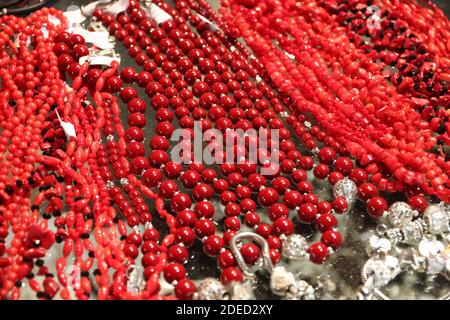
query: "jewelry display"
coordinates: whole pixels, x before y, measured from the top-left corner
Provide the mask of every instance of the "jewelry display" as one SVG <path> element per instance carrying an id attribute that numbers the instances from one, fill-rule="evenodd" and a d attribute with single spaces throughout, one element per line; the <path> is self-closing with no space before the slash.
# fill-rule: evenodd
<path id="1" fill-rule="evenodd" d="M 391 300 L 392 287 L 406 274 L 424 278 L 440 301 L 450 299 L 450 228 L 450 123 L 448 83 L 450 79 L 450 21 L 435 4 L 388 0 L 366 1 L 222 0 L 216 11 L 207 0 L 99 0 L 60 11 L 45 1 L 18 9 L 14 1 L 8 1 L 0 18 L 0 299 L 199 300 L 250 300 L 266 298 L 289 300 L 342 299 Z M 346 277 L 344 262 L 358 270 L 358 279 Z M 434 280 L 446 283 L 442 288 L 433 287 Z M 352 290 L 344 288 L 351 279 Z"/>

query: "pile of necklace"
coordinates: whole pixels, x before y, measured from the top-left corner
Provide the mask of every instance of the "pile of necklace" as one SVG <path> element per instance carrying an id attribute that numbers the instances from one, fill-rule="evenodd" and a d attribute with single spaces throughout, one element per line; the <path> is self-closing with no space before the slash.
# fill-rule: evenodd
<path id="1" fill-rule="evenodd" d="M 271 293 L 285 299 L 320 299 L 318 284 L 286 270 L 285 262 L 293 260 L 306 264 L 323 264 L 345 241 L 339 229 L 345 224 L 356 200 L 365 202 L 370 219 L 378 219 L 377 233 L 369 238 L 367 251 L 369 258 L 362 271 L 361 288 L 356 297 L 388 299 L 380 290 L 404 270 L 450 276 L 450 225 L 450 157 L 445 154 L 450 143 L 449 98 L 447 86 L 450 76 L 449 22 L 439 9 L 394 1 L 295 1 L 223 0 L 218 16 L 205 0 L 177 0 L 174 7 L 163 1 L 119 0 L 109 4 L 102 0 L 65 13 L 46 7 L 24 18 L 6 15 L 0 17 L 0 127 L 0 299 L 20 299 L 26 287 L 41 299 L 253 299 L 253 285 L 261 272 L 268 273 Z M 217 267 L 219 277 L 192 275 L 187 266 L 198 245 Z M 114 49 L 120 45 L 136 67 L 125 66 Z M 390 194 L 406 200 L 388 204 Z"/>

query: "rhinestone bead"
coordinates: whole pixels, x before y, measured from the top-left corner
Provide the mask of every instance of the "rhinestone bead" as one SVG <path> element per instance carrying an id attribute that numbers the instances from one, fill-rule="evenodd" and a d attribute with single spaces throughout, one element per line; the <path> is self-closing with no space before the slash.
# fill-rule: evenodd
<path id="1" fill-rule="evenodd" d="M 416 220 L 409 223 L 405 224 L 401 230 L 402 238 L 401 242 L 408 244 L 415 244 L 422 239 L 424 231 L 424 227 L 421 221 L 420 220 Z"/>
<path id="2" fill-rule="evenodd" d="M 391 224 L 396 227 L 399 227 L 409 222 L 413 219 L 416 214 L 416 212 L 412 209 L 410 205 L 404 202 L 396 202 L 390 206 L 388 212 L 388 219 Z"/>
<path id="3" fill-rule="evenodd" d="M 287 258 L 293 260 L 300 260 L 306 257 L 307 254 L 308 244 L 306 240 L 303 236 L 296 234 L 292 234 L 294 235 L 287 236 L 285 240 L 283 241 L 282 246 L 282 254 Z"/>
<path id="4" fill-rule="evenodd" d="M 355 183 L 351 180 L 347 178 L 344 178 L 339 181 L 333 186 L 333 194 L 335 198 L 339 197 L 340 196 L 344 196 L 346 199 L 350 207 L 353 202 L 355 201 L 357 193 L 357 187 Z"/>

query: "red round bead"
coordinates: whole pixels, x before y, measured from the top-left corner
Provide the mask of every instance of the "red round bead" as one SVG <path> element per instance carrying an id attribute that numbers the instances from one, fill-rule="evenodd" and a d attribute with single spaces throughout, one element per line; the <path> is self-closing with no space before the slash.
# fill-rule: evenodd
<path id="1" fill-rule="evenodd" d="M 375 185 L 371 183 L 369 183 L 365 182 L 367 183 L 362 183 L 358 188 L 358 195 L 361 200 L 368 200 L 373 197 L 375 197 L 378 193 L 378 191 Z"/>
<path id="2" fill-rule="evenodd" d="M 353 165 L 352 160 L 346 157 L 341 157 L 337 159 L 334 164 L 334 170 L 340 172 L 344 175 L 348 175 L 351 171 L 353 169 Z"/>
<path id="3" fill-rule="evenodd" d="M 252 264 L 256 262 L 260 255 L 260 248 L 256 245 L 252 243 L 246 243 L 241 247 L 240 251 L 246 263 L 251 265 Z"/>
<path id="4" fill-rule="evenodd" d="M 179 263 L 172 263 L 170 264 L 164 268 L 164 272 L 163 272 L 165 280 L 170 283 L 183 279 L 186 275 L 186 271 L 183 265 Z"/>
<path id="5" fill-rule="evenodd" d="M 288 218 L 280 218 L 275 221 L 274 221 L 272 226 L 274 234 L 278 236 L 283 235 L 281 234 L 287 235 L 291 235 L 294 231 L 294 225 L 292 221 Z"/>
<path id="6" fill-rule="evenodd" d="M 319 161 L 324 164 L 330 164 L 334 161 L 336 157 L 336 153 L 332 148 L 328 147 L 324 147 L 319 151 L 318 156 Z"/>
<path id="7" fill-rule="evenodd" d="M 261 206 L 268 207 L 277 202 L 278 200 L 278 192 L 273 188 L 265 188 L 261 190 L 260 190 L 258 194 L 258 200 Z"/>
<path id="8" fill-rule="evenodd" d="M 360 168 L 355 168 L 350 172 L 349 177 L 352 181 L 354 181 L 357 186 L 358 184 L 358 186 L 367 181 L 368 177 L 368 175 L 366 171 Z"/>
<path id="9" fill-rule="evenodd" d="M 170 247 L 167 252 L 168 256 L 169 259 L 180 263 L 185 263 L 189 256 L 188 250 L 183 246 L 178 244 Z"/>
<path id="10" fill-rule="evenodd" d="M 171 201 L 171 205 L 172 209 L 176 212 L 179 212 L 185 209 L 186 209 L 190 208 L 192 203 L 191 199 L 189 195 L 185 193 L 179 193 L 175 195 L 174 195 Z"/>
<path id="11" fill-rule="evenodd" d="M 122 69 L 121 73 L 121 77 L 125 82 L 130 83 L 134 81 L 135 81 L 136 75 L 137 74 L 135 69 L 132 67 L 126 67 Z"/>
<path id="12" fill-rule="evenodd" d="M 269 217 L 271 221 L 274 221 L 282 217 L 288 217 L 289 213 L 289 210 L 287 206 L 283 204 L 277 203 L 276 203 L 269 208 Z"/>
<path id="13" fill-rule="evenodd" d="M 167 180 L 162 182 L 161 183 L 158 189 L 159 189 L 159 194 L 162 198 L 167 199 L 169 199 L 173 197 L 176 191 L 177 192 L 178 191 L 178 187 L 175 181 L 171 180 Z"/>
<path id="14" fill-rule="evenodd" d="M 388 206 L 386 200 L 381 197 L 377 196 L 372 198 L 367 202 L 367 207 L 368 213 L 371 217 L 376 218 L 378 218 L 382 216 L 387 209 Z"/>
<path id="15" fill-rule="evenodd" d="M 427 200 L 426 199 L 423 195 L 417 195 L 410 197 L 408 200 L 408 204 L 413 208 L 419 211 L 420 212 L 422 212 L 427 208 L 428 204 Z"/>
<path id="16" fill-rule="evenodd" d="M 337 225 L 337 221 L 333 214 L 327 213 L 325 213 L 320 215 L 316 222 L 317 229 L 321 232 L 324 232 L 333 228 Z"/>
<path id="17" fill-rule="evenodd" d="M 138 97 L 138 94 L 136 90 L 132 87 L 126 87 L 121 90 L 119 95 L 123 102 L 127 103 L 133 99 Z"/>
<path id="18" fill-rule="evenodd" d="M 182 242 L 185 246 L 189 247 L 190 246 L 194 243 L 195 239 L 195 233 L 191 228 L 187 227 L 184 227 L 177 229 L 176 234 L 175 234 L 178 241 Z"/>
<path id="19" fill-rule="evenodd" d="M 203 243 L 203 247 L 206 254 L 210 256 L 217 256 L 225 245 L 223 238 L 217 235 L 211 235 L 207 237 Z"/>
<path id="20" fill-rule="evenodd" d="M 176 295 L 178 299 L 184 300 L 188 300 L 192 299 L 194 294 L 196 291 L 196 287 L 194 283 L 189 279 L 185 278 L 178 281 L 177 285 L 176 285 L 174 290 Z"/>
<path id="21" fill-rule="evenodd" d="M 243 275 L 240 269 L 236 267 L 228 267 L 222 271 L 221 278 L 222 283 L 226 285 L 227 284 L 231 282 L 242 282 L 243 280 Z"/>
<path id="22" fill-rule="evenodd" d="M 336 213 L 344 213 L 348 208 L 348 203 L 345 197 L 343 196 L 338 196 L 332 203 L 333 209 L 334 209 Z"/>
<path id="23" fill-rule="evenodd" d="M 228 250 L 223 250 L 218 254 L 217 259 L 218 264 L 221 269 L 225 269 L 225 268 L 234 266 L 235 264 L 235 259 L 233 253 L 230 251 L 232 250 L 226 249 Z"/>
<path id="24" fill-rule="evenodd" d="M 334 250 L 337 250 L 342 244 L 342 237 L 340 233 L 336 231 L 332 230 L 328 230 L 323 233 L 323 234 L 321 238 L 321 241 L 326 245 L 330 247 Z"/>
<path id="25" fill-rule="evenodd" d="M 323 263 L 326 259 L 328 255 L 328 248 L 324 243 L 318 242 L 313 244 L 309 247 L 308 251 L 310 258 L 310 260 L 314 263 L 319 264 Z"/>
<path id="26" fill-rule="evenodd" d="M 200 217 L 207 218 L 205 219 L 212 218 L 214 214 L 214 212 L 215 210 L 213 205 L 210 202 L 206 201 L 199 201 L 201 202 L 197 202 L 194 209 Z"/>
<path id="27" fill-rule="evenodd" d="M 195 224 L 195 228 L 194 228 L 196 235 L 200 238 L 202 238 L 206 236 L 213 235 L 215 231 L 215 225 L 213 221 L 208 219 L 199 219 Z"/>
<path id="28" fill-rule="evenodd" d="M 315 205 L 314 205 L 310 203 L 306 203 L 301 205 L 297 213 L 299 218 L 301 222 L 309 224 L 315 222 L 318 211 Z"/>

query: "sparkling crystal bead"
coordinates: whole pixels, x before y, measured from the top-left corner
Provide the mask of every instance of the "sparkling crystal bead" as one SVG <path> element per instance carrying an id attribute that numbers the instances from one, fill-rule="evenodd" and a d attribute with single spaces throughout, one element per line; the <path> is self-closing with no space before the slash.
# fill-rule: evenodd
<path id="1" fill-rule="evenodd" d="M 339 181 L 333 186 L 333 191 L 334 197 L 344 196 L 346 199 L 350 207 L 353 202 L 355 201 L 357 193 L 357 187 L 355 183 L 351 180 L 347 178 L 344 178 Z"/>
<path id="2" fill-rule="evenodd" d="M 427 260 L 427 269 L 426 271 L 428 274 L 435 275 L 440 273 L 445 270 L 446 260 L 442 255 L 434 255 L 436 256 L 431 256 L 426 258 Z"/>
<path id="3" fill-rule="evenodd" d="M 402 232 L 399 228 L 391 228 L 393 229 L 388 229 L 382 234 L 385 235 L 387 237 L 392 244 L 396 244 L 400 242 L 402 242 L 403 238 L 404 238 Z"/>
<path id="4" fill-rule="evenodd" d="M 114 136 L 110 134 L 106 137 L 107 141 L 111 141 L 109 142 L 114 141 Z"/>
<path id="5" fill-rule="evenodd" d="M 429 205 L 425 210 L 423 216 L 424 221 L 428 224 L 428 232 L 435 234 L 442 234 L 449 231 L 449 226 L 450 218 L 446 212 L 443 208 L 437 205 Z"/>
<path id="6" fill-rule="evenodd" d="M 305 238 L 297 233 L 292 235 L 288 236 L 283 240 L 282 247 L 282 254 L 287 258 L 293 260 L 300 260 L 304 258 L 307 254 L 308 244 Z"/>
<path id="7" fill-rule="evenodd" d="M 226 294 L 226 292 L 225 288 L 220 281 L 217 280 L 212 278 L 206 278 L 199 283 L 197 287 L 197 299 L 200 300 L 222 300 Z"/>
<path id="8" fill-rule="evenodd" d="M 396 227 L 400 227 L 406 223 L 411 222 L 414 217 L 417 213 L 412 209 L 410 205 L 404 202 L 395 202 L 389 207 L 388 214 L 388 219 L 391 224 Z"/>
<path id="9" fill-rule="evenodd" d="M 420 218 L 416 220 L 411 222 L 404 225 L 401 230 L 402 238 L 401 242 L 403 243 L 410 244 L 415 244 L 421 240 L 423 236 L 424 232 L 424 227 L 423 223 Z"/>
<path id="10" fill-rule="evenodd" d="M 120 182 L 123 186 L 124 185 L 128 184 L 128 179 L 126 178 L 122 178 L 121 180 L 120 178 Z"/>

